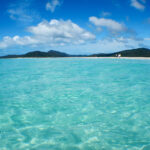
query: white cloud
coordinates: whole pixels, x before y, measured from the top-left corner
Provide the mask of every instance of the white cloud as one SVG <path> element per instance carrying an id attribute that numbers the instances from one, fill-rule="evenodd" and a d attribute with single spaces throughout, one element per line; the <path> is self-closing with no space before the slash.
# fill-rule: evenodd
<path id="1" fill-rule="evenodd" d="M 46 5 L 46 10 L 49 11 L 54 12 L 57 6 L 60 6 L 60 4 L 59 0 L 52 0 L 51 2 L 47 2 Z"/>
<path id="2" fill-rule="evenodd" d="M 71 46 L 61 47 L 60 50 L 65 51 L 69 53 L 82 54 L 86 54 L 91 53 L 89 54 L 98 53 L 109 53 L 124 50 L 136 48 L 143 47 L 143 44 L 148 46 L 145 41 L 142 40 L 144 39 L 129 38 L 121 36 L 120 37 L 114 38 L 108 38 L 100 39 L 95 42 L 89 43 L 83 44 L 85 45 L 75 46 Z"/>
<path id="3" fill-rule="evenodd" d="M 112 14 L 108 12 L 102 12 L 102 14 L 100 14 L 104 17 L 109 16 Z"/>
<path id="4" fill-rule="evenodd" d="M 144 38 L 144 40 L 149 41 L 150 41 L 150 38 Z"/>
<path id="5" fill-rule="evenodd" d="M 111 19 L 99 18 L 92 16 L 94 17 L 90 17 L 89 20 L 91 23 L 98 27 L 105 27 L 111 31 L 113 32 L 117 32 L 124 31 L 126 29 L 124 25 L 115 21 Z"/>
<path id="6" fill-rule="evenodd" d="M 13 20 L 21 21 L 26 23 L 31 22 L 35 19 L 37 20 L 39 17 L 38 13 L 35 10 L 31 9 L 32 0 L 28 0 L 24 1 L 20 0 L 20 1 L 15 2 L 17 3 L 11 3 L 8 7 L 7 13 L 8 13 L 10 18 Z"/>
<path id="7" fill-rule="evenodd" d="M 25 9 L 19 8 L 17 9 L 9 9 L 8 12 L 11 19 L 14 20 L 24 21 L 27 22 L 25 21 L 31 22 L 32 21 L 32 17 L 31 16 L 26 14 L 24 10 Z"/>
<path id="8" fill-rule="evenodd" d="M 137 0 L 131 0 L 131 6 L 135 8 L 140 10 L 144 10 L 145 8 L 146 7 Z M 142 0 L 141 0 L 144 4 L 146 1 Z"/>
<path id="9" fill-rule="evenodd" d="M 88 41 L 92 41 L 95 39 L 95 35 L 85 30 L 74 23 L 70 20 L 65 21 L 63 20 L 56 20 L 54 19 L 49 22 L 48 21 L 44 21 L 40 23 L 36 26 L 32 26 L 28 28 L 28 32 L 29 32 L 33 35 L 29 36 L 25 36 L 21 37 L 17 35 L 13 37 L 5 36 L 0 43 L 0 49 L 9 48 L 7 47 L 16 46 L 31 46 L 38 47 L 39 45 L 50 46 L 58 45 L 73 44 L 82 44 L 87 42 Z"/>
<path id="10" fill-rule="evenodd" d="M 141 46 L 144 42 L 141 38 L 141 40 L 133 38 L 127 38 L 120 36 L 122 37 L 114 38 L 106 38 L 96 41 L 98 42 L 93 43 L 89 43 L 85 45 L 81 45 L 78 49 L 80 50 L 80 52 L 84 54 L 85 53 L 92 53 L 90 54 L 97 53 L 108 53 L 124 50 L 128 49 L 137 48 L 141 47 Z"/>
<path id="11" fill-rule="evenodd" d="M 129 49 L 134 48 L 139 48 L 140 46 L 143 42 L 142 40 L 138 40 L 133 38 L 126 38 L 121 36 L 121 37 L 110 39 L 109 38 L 107 39 L 101 40 L 98 42 L 99 46 L 103 49 L 101 50 L 105 50 L 102 52 L 109 51 L 107 52 L 112 52 L 116 51 Z"/>

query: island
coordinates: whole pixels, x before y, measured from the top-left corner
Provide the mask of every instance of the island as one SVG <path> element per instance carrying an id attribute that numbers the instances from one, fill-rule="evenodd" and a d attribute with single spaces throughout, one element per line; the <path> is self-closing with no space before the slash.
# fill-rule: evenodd
<path id="1" fill-rule="evenodd" d="M 55 58 L 60 57 L 119 57 L 117 56 L 122 57 L 150 57 L 150 49 L 144 48 L 139 48 L 137 49 L 125 50 L 117 52 L 111 53 L 102 53 L 86 55 L 73 55 L 62 52 L 57 51 L 53 50 L 47 51 L 49 52 L 35 51 L 29 52 L 25 54 L 19 55 L 12 55 L 0 56 L 0 58 L 47 58 L 51 57 Z"/>

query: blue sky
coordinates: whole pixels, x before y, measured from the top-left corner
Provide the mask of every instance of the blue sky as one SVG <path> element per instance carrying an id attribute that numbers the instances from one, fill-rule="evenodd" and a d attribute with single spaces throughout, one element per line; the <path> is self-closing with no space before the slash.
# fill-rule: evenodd
<path id="1" fill-rule="evenodd" d="M 106 53 L 122 50 L 143 47 L 150 48 L 150 1 L 148 0 L 0 0 L 0 55 L 13 54 L 20 54 L 35 50 L 47 51 L 52 49 L 74 54 Z"/>

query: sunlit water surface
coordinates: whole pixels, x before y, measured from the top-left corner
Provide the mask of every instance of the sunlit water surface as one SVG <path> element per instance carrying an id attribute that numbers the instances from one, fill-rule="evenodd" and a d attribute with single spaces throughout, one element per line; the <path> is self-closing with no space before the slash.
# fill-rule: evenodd
<path id="1" fill-rule="evenodd" d="M 0 150 L 150 150 L 150 60 L 107 59 L 78 58 L 60 58 L 56 59 L 1 59 L 0 62 Z"/>

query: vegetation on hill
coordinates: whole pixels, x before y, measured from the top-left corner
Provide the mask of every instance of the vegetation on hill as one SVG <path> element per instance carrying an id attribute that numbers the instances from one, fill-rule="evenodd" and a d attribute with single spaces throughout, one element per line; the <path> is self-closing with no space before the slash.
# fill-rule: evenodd
<path id="1" fill-rule="evenodd" d="M 150 50 L 145 48 L 137 48 L 139 49 L 126 50 L 113 53 L 105 54 L 99 53 L 101 54 L 95 54 L 89 56 L 91 57 L 115 57 L 119 55 L 120 53 L 121 55 L 121 57 L 150 57 Z"/>
<path id="2" fill-rule="evenodd" d="M 13 55 L 1 56 L 0 58 L 25 58 L 36 57 L 34 58 L 39 57 L 118 57 L 116 56 L 121 55 L 121 57 L 150 57 L 150 50 L 145 48 L 137 48 L 139 49 L 126 50 L 113 53 L 111 53 L 107 54 L 103 53 L 88 55 L 69 55 L 69 54 L 57 51 L 51 50 L 47 52 L 35 51 L 31 52 L 21 55 Z"/>

